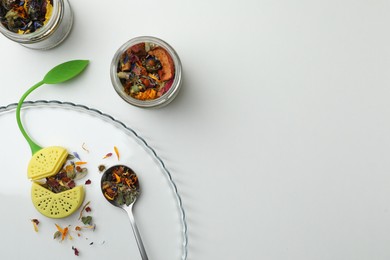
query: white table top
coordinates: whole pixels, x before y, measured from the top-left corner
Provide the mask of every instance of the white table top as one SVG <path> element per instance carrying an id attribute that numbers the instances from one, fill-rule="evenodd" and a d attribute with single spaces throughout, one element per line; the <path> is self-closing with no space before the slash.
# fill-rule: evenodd
<path id="1" fill-rule="evenodd" d="M 84 74 L 66 87 L 46 87 L 32 93 L 28 100 L 61 100 L 96 108 L 120 120 L 140 133 L 162 158 L 177 184 L 182 197 L 188 224 L 188 259 L 200 260 L 229 259 L 390 259 L 390 223 L 390 148 L 390 72 L 390 36 L 388 32 L 390 3 L 384 0 L 370 1 L 306 1 L 269 1 L 261 0 L 231 1 L 183 1 L 175 0 L 140 2 L 123 0 L 98 4 L 92 0 L 78 1 L 71 0 L 75 21 L 72 32 L 63 44 L 49 51 L 36 51 L 25 48 L 0 35 L 1 106 L 17 102 L 21 94 L 55 65 L 71 59 L 89 59 L 91 63 Z M 131 38 L 143 35 L 157 36 L 172 45 L 180 56 L 184 71 L 184 85 L 174 101 L 166 107 L 155 110 L 140 109 L 126 104 L 115 92 L 110 82 L 109 68 L 112 57 L 119 46 Z M 7 238 L 3 233 L 0 241 Z"/>

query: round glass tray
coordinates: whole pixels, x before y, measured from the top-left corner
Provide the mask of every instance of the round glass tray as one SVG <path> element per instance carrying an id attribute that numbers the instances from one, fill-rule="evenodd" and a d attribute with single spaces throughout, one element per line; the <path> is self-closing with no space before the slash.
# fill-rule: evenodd
<path id="1" fill-rule="evenodd" d="M 76 247 L 82 259 L 141 259 L 128 217 L 125 211 L 110 204 L 103 196 L 100 189 L 100 181 L 102 174 L 98 169 L 101 164 L 107 167 L 118 164 L 123 164 L 132 168 L 138 175 L 142 192 L 134 207 L 134 213 L 149 259 L 170 260 L 187 258 L 187 224 L 181 199 L 171 175 L 152 147 L 133 130 L 114 118 L 95 109 L 71 103 L 56 101 L 24 102 L 21 112 L 22 122 L 31 138 L 43 147 L 57 145 L 67 148 L 70 153 L 76 152 L 83 161 L 87 161 L 88 175 L 76 184 L 84 186 L 86 194 L 84 204 L 90 200 L 90 212 L 84 212 L 84 216 L 91 216 L 97 229 L 84 229 L 79 232 L 74 227 L 83 225 L 79 219 L 80 210 L 69 217 L 62 219 L 52 219 L 42 216 L 33 206 L 31 200 L 31 182 L 27 177 L 27 165 L 31 157 L 30 148 L 17 127 L 15 116 L 16 104 L 0 107 L 1 147 L 0 151 L 2 184 L 0 191 L 0 198 L 2 209 L 0 216 L 2 236 L 0 259 L 69 259 L 74 256 Z M 72 239 L 68 237 L 64 240 L 52 239 L 57 229 L 55 224 L 68 228 Z M 35 233 L 31 219 L 39 220 L 38 231 Z M 120 157 L 115 156 L 114 145 L 118 148 Z M 107 153 L 112 153 L 111 157 L 103 158 Z M 91 180 L 90 184 L 84 184 L 87 179 Z"/>

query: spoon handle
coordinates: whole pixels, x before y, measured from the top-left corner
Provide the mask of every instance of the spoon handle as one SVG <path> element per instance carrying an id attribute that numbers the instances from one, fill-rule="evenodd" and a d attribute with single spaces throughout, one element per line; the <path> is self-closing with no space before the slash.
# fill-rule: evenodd
<path id="1" fill-rule="evenodd" d="M 148 260 L 148 259 L 143 243 L 139 232 L 136 224 L 132 210 L 132 208 L 134 207 L 130 206 L 126 208 L 125 209 L 129 217 L 133 231 L 142 259 L 143 260 Z"/>

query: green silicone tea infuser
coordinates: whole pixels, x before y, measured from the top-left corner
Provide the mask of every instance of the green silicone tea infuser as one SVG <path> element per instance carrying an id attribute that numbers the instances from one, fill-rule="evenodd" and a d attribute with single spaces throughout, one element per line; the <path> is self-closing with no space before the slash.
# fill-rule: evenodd
<path id="1" fill-rule="evenodd" d="M 58 84 L 69 80 L 79 75 L 85 69 L 89 62 L 88 60 L 73 60 L 61 64 L 55 67 L 48 72 L 43 79 L 27 90 L 19 100 L 16 111 L 16 118 L 19 129 L 31 148 L 32 153 L 32 157 L 29 162 L 27 172 L 28 178 L 33 181 L 31 194 L 33 203 L 37 210 L 44 215 L 51 218 L 63 218 L 68 216 L 75 212 L 81 205 L 84 199 L 84 190 L 82 186 L 77 186 L 71 189 L 59 193 L 55 193 L 43 187 L 35 181 L 52 176 L 58 173 L 66 161 L 68 156 L 68 150 L 59 146 L 51 146 L 43 148 L 33 141 L 24 129 L 20 115 L 22 104 L 29 94 L 36 89 L 45 84 Z"/>

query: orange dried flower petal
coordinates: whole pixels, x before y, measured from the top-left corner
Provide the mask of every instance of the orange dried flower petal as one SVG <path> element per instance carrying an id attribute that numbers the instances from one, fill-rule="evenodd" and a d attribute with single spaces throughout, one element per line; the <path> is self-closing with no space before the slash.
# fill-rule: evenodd
<path id="1" fill-rule="evenodd" d="M 120 160 L 120 156 L 118 148 L 115 146 L 114 145 L 114 150 L 118 159 L 119 160 Z"/>
<path id="2" fill-rule="evenodd" d="M 72 172 L 74 169 L 73 165 L 71 164 L 67 165 L 65 168 L 66 172 Z"/>
<path id="3" fill-rule="evenodd" d="M 74 163 L 76 164 L 74 165 L 83 165 L 88 163 L 83 161 L 78 161 Z"/>
<path id="4" fill-rule="evenodd" d="M 57 224 L 54 225 L 58 228 L 57 229 L 61 234 L 61 241 L 63 241 L 66 237 L 68 234 L 68 227 L 63 228 L 65 229 L 62 228 Z M 73 239 L 69 234 L 69 238 L 72 240 Z"/>

